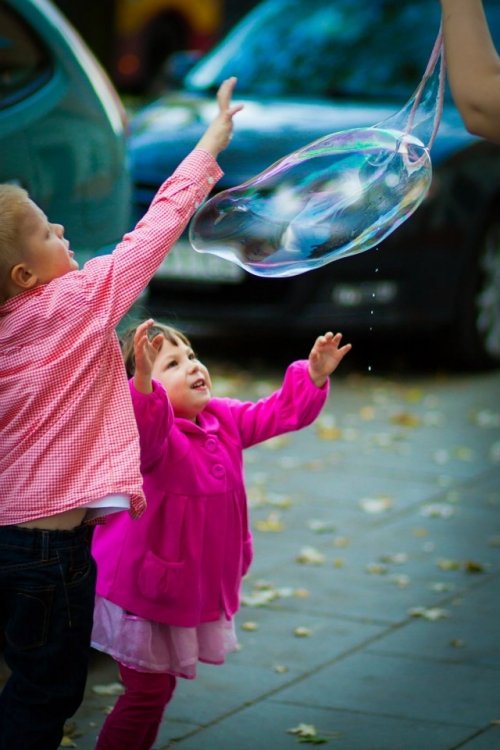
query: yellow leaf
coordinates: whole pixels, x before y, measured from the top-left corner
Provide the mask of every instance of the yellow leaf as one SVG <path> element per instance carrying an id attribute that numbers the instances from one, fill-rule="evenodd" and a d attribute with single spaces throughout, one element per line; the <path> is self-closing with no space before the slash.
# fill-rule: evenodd
<path id="1" fill-rule="evenodd" d="M 409 412 L 402 412 L 393 415 L 390 419 L 391 423 L 404 427 L 413 428 L 420 426 L 421 422 L 420 418 L 416 415 Z"/>
<path id="2" fill-rule="evenodd" d="M 299 588 L 299 589 L 294 590 L 294 596 L 297 598 L 301 599 L 309 597 L 310 594 L 308 590 L 303 588 Z"/>
<path id="3" fill-rule="evenodd" d="M 423 618 L 432 621 L 436 621 L 436 620 L 445 618 L 449 616 L 447 610 L 440 608 L 434 608 L 416 607 L 409 610 L 408 614 L 413 617 Z"/>
<path id="4" fill-rule="evenodd" d="M 381 513 L 391 508 L 393 504 L 393 501 L 391 497 L 383 495 L 372 497 L 367 497 L 360 500 L 360 505 L 366 513 L 373 514 Z"/>
<path id="5" fill-rule="evenodd" d="M 119 695 L 124 692 L 124 688 L 122 684 L 117 682 L 107 684 L 95 685 L 92 688 L 93 692 L 99 695 Z"/>
<path id="6" fill-rule="evenodd" d="M 445 571 L 456 570 L 460 569 L 461 565 L 459 561 L 454 560 L 450 559 L 444 559 L 442 558 L 438 560 L 437 564 L 440 569 Z"/>
<path id="7" fill-rule="evenodd" d="M 296 561 L 302 564 L 319 565 L 325 563 L 325 555 L 320 552 L 316 549 L 312 547 L 307 546 L 302 548 L 299 554 L 296 558 Z"/>
<path id="8" fill-rule="evenodd" d="M 293 634 L 297 637 L 307 637 L 311 636 L 312 632 L 312 630 L 308 628 L 303 626 L 299 626 L 294 629 Z"/>
<path id="9" fill-rule="evenodd" d="M 76 743 L 70 738 L 67 736 L 63 736 L 60 743 L 60 747 L 73 747 L 73 748 L 77 747 Z"/>
<path id="10" fill-rule="evenodd" d="M 242 622 L 241 628 L 242 630 L 251 632 L 254 631 L 258 630 L 258 626 L 259 627 L 257 623 L 252 621 L 248 621 L 243 623 Z"/>
<path id="11" fill-rule="evenodd" d="M 283 531 L 284 527 L 279 514 L 275 512 L 271 512 L 266 519 L 258 520 L 255 524 L 255 528 L 259 531 L 267 533 L 268 532 L 275 533 Z"/>
<path id="12" fill-rule="evenodd" d="M 273 668 L 275 672 L 280 674 L 285 673 L 289 671 L 289 669 L 288 667 L 284 665 L 276 664 Z"/>

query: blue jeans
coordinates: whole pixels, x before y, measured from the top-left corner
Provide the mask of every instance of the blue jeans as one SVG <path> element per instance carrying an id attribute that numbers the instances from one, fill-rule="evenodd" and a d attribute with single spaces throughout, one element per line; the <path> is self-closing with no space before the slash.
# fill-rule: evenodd
<path id="1" fill-rule="evenodd" d="M 82 701 L 86 682 L 93 614 L 95 582 L 95 563 L 89 551 L 90 530 L 82 525 L 72 531 L 57 531 L 5 526 L 0 528 L 0 632 L 4 630 L 4 655 L 11 674 L 0 696 L 0 750 L 55 750 L 59 747 L 65 721 L 74 714 Z"/>

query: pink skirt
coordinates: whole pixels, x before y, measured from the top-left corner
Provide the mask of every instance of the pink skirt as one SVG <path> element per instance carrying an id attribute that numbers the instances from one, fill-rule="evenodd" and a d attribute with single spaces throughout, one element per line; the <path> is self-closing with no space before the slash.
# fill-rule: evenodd
<path id="1" fill-rule="evenodd" d="M 127 613 L 121 607 L 97 595 L 95 605 L 92 647 L 108 654 L 121 664 L 136 670 L 146 672 L 167 672 L 179 677 L 191 679 L 196 678 L 196 666 L 198 661 L 214 664 L 224 664 L 226 654 L 237 649 L 238 645 L 233 622 L 222 615 L 218 621 L 204 623 L 192 628 L 167 625 L 146 620 Z"/>

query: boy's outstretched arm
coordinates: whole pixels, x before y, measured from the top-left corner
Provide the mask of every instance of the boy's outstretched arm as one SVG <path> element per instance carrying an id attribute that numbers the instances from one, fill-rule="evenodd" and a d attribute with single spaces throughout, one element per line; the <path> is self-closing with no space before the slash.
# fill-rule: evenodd
<path id="1" fill-rule="evenodd" d="M 332 332 L 327 332 L 316 339 L 309 355 L 309 374 L 312 381 L 316 386 L 320 388 L 324 385 L 328 378 L 337 367 L 345 356 L 351 349 L 351 344 L 340 345 L 342 336 L 341 332 L 334 335 Z"/>
<path id="2" fill-rule="evenodd" d="M 236 77 L 232 77 L 225 80 L 221 85 L 217 94 L 217 99 L 219 110 L 219 114 L 208 127 L 204 134 L 198 142 L 197 147 L 210 153 L 216 158 L 221 151 L 226 148 L 232 136 L 233 128 L 233 118 L 235 114 L 243 108 L 243 104 L 235 105 L 231 105 L 231 98 L 237 82 Z"/>

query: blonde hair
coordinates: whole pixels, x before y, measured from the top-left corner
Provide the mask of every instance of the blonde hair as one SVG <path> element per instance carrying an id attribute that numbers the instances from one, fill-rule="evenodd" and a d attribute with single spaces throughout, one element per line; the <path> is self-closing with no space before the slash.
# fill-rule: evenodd
<path id="1" fill-rule="evenodd" d="M 160 334 L 170 343 L 176 346 L 181 342 L 187 346 L 191 347 L 191 343 L 187 337 L 180 331 L 174 327 L 158 323 L 156 323 L 149 328 L 147 334 L 150 341 Z M 126 330 L 121 339 L 121 346 L 127 374 L 129 378 L 133 377 L 135 370 L 134 336 L 138 326 L 136 325 Z"/>
<path id="2" fill-rule="evenodd" d="M 27 191 L 17 185 L 9 184 L 0 184 L 0 302 L 5 300 L 10 270 L 18 259 L 21 242 L 23 221 L 31 204 Z"/>

